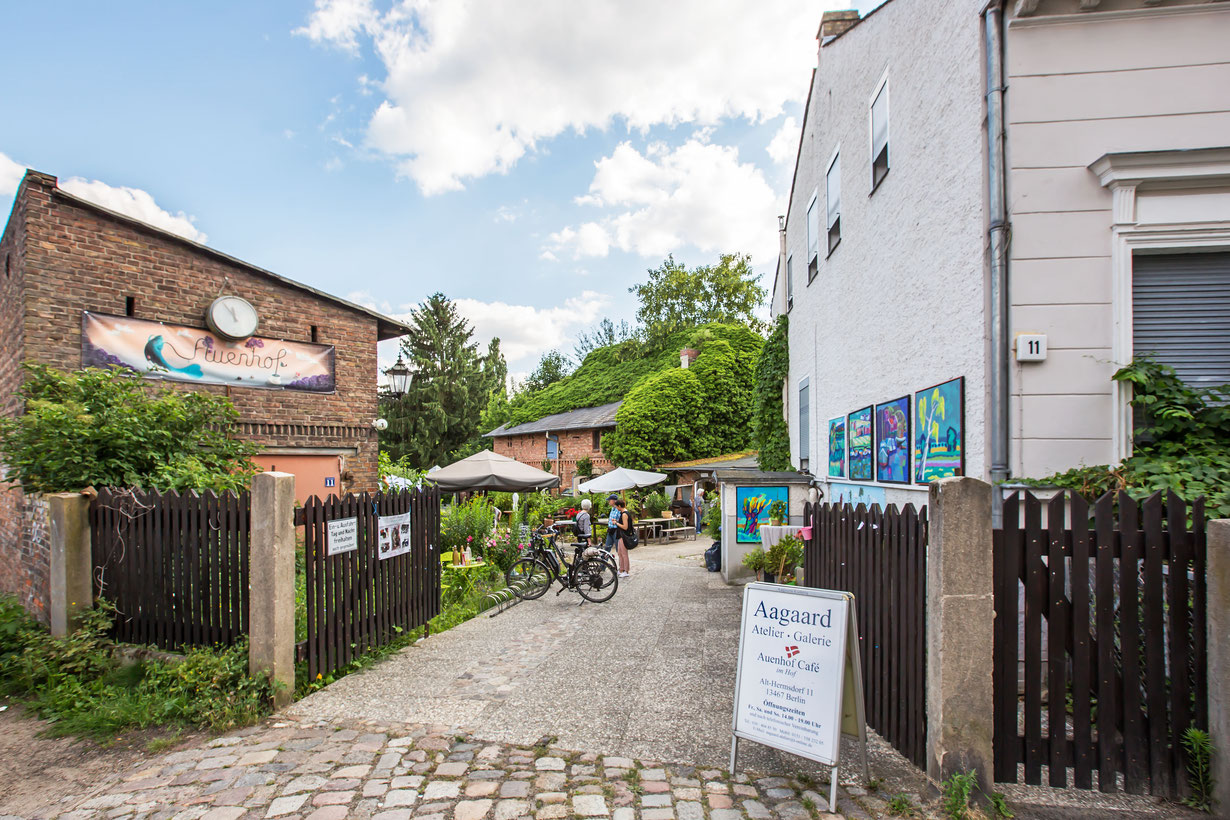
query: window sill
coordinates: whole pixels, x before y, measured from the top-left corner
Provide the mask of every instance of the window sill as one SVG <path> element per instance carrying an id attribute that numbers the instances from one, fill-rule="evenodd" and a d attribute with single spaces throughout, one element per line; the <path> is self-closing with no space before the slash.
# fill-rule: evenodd
<path id="1" fill-rule="evenodd" d="M 838 240 L 829 250 L 826 256 L 826 260 L 832 256 L 840 246 L 841 242 L 841 239 Z"/>
<path id="2" fill-rule="evenodd" d="M 872 187 L 868 195 L 869 198 L 875 194 L 875 193 L 884 182 L 889 174 L 887 171 L 880 179 L 879 182 L 873 183 Z"/>

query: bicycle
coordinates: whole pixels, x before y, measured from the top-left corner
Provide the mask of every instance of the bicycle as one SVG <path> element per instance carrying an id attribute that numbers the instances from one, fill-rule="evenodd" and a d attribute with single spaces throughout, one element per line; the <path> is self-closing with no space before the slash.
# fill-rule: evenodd
<path id="1" fill-rule="evenodd" d="M 566 590 L 576 591 L 586 600 L 597 603 L 607 602 L 618 589 L 618 570 L 613 558 L 604 550 L 593 545 L 577 544 L 570 562 L 556 542 L 556 529 L 552 526 L 534 531 L 529 550 L 506 571 L 506 583 L 521 600 L 535 600 L 543 596 L 555 580 L 561 583 L 557 596 Z"/>

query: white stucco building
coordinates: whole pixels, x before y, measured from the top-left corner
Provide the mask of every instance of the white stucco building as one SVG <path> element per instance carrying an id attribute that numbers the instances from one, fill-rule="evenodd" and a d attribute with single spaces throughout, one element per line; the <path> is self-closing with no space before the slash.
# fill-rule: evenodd
<path id="1" fill-rule="evenodd" d="M 963 439 L 963 473 L 989 480 L 1043 476 L 1075 466 L 1114 463 L 1131 451 L 1128 397 L 1109 377 L 1136 352 L 1150 352 L 1191 381 L 1230 383 L 1230 49 L 1230 3 L 1166 0 L 1018 0 L 1001 8 L 984 0 L 889 0 L 859 21 L 855 12 L 825 13 L 774 287 L 774 312 L 790 316 L 790 360 L 787 406 L 794 462 L 829 484 L 827 497 L 925 503 L 918 462 L 945 434 Z M 870 480 L 852 480 L 850 458 L 830 460 L 829 422 L 882 403 L 887 421 L 883 448 L 872 433 Z M 963 415 L 948 404 L 943 425 L 916 394 L 953 379 L 963 379 Z M 901 446 L 909 442 L 907 484 L 881 479 L 903 477 Z M 909 434 L 899 429 L 901 407 L 908 407 Z"/>

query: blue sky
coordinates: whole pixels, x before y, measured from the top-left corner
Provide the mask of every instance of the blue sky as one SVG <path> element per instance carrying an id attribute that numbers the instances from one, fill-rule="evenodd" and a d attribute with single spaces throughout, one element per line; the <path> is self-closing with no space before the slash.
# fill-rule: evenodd
<path id="1" fill-rule="evenodd" d="M 690 264 L 710 262 L 722 251 L 746 251 L 771 281 L 777 215 L 784 206 L 821 12 L 849 4 L 736 0 L 608 0 L 508 3 L 501 0 L 306 0 L 302 2 L 71 2 L 6 4 L 0 67 L 6 77 L 0 122 L 0 197 L 5 213 L 24 166 L 55 174 L 66 188 L 287 276 L 400 316 L 436 289 L 457 300 L 482 342 L 501 335 L 513 373 L 527 373 L 546 349 L 572 350 L 572 339 L 604 317 L 631 320 L 636 306 L 627 289 L 670 253 Z"/>

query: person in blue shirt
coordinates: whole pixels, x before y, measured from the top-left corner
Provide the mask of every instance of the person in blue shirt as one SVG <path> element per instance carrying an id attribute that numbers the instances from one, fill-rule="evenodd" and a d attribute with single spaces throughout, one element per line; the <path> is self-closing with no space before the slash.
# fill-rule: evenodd
<path id="1" fill-rule="evenodd" d="M 619 530 L 618 526 L 620 513 L 616 505 L 619 497 L 613 493 L 608 496 L 607 501 L 610 506 L 608 518 L 608 527 L 605 542 L 605 549 L 609 552 L 613 552 L 617 541 Z"/>

